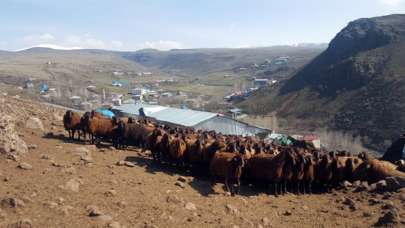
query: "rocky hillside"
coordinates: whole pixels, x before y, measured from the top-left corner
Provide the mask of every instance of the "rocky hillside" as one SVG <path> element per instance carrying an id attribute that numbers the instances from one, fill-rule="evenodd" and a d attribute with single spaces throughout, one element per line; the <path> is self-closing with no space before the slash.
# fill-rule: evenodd
<path id="1" fill-rule="evenodd" d="M 337 34 L 326 50 L 298 72 L 293 77 L 280 87 L 268 91 L 264 91 L 241 105 L 247 108 L 254 106 L 267 106 L 260 111 L 264 113 L 276 111 L 279 116 L 289 119 L 298 119 L 315 128 L 327 126 L 334 130 L 349 132 L 357 136 L 362 136 L 365 144 L 374 149 L 381 150 L 390 144 L 387 140 L 396 139 L 405 127 L 405 98 L 402 94 L 405 89 L 405 66 L 403 62 L 405 58 L 405 15 L 391 15 L 382 17 L 360 19 L 349 23 L 347 27 Z"/>
<path id="2" fill-rule="evenodd" d="M 184 49 L 165 51 L 161 51 L 149 49 L 132 52 L 123 53 L 124 57 L 144 66 L 163 71 L 172 74 L 188 76 L 202 76 L 216 72 L 233 71 L 234 68 L 246 67 L 247 65 L 258 64 L 268 60 L 282 56 L 289 56 L 295 59 L 293 66 L 297 65 L 301 67 L 302 65 L 307 63 L 324 49 L 324 45 L 319 45 L 292 47 L 294 46 L 279 46 L 255 48 L 228 48 Z"/>
<path id="3" fill-rule="evenodd" d="M 176 227 L 328 227 L 368 227 L 372 226 L 401 227 L 405 226 L 405 188 L 389 192 L 389 186 L 398 184 L 384 180 L 370 185 L 365 182 L 345 182 L 341 189 L 328 193 L 305 195 L 287 194 L 277 197 L 266 193 L 267 187 L 254 186 L 243 182 L 240 195 L 233 197 L 226 195 L 222 184 L 217 184 L 212 190 L 209 178 L 202 176 L 194 176 L 189 173 L 173 167 L 158 165 L 152 161 L 150 153 L 136 148 L 128 148 L 124 150 L 116 150 L 108 144 L 102 144 L 98 147 L 81 142 L 68 140 L 61 119 L 64 110 L 56 107 L 16 98 L 0 95 L 0 227 L 30 228 L 35 227 L 104 227 L 113 228 L 136 227 L 143 228 Z"/>

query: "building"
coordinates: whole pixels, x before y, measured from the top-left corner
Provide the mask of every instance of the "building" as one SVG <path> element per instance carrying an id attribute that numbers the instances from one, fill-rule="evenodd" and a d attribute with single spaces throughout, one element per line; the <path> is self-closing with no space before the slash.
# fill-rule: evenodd
<path id="1" fill-rule="evenodd" d="M 136 117 L 139 116 L 139 109 L 143 108 L 144 112 L 147 117 L 152 118 L 159 122 L 172 126 L 185 127 L 189 127 L 198 130 L 213 130 L 220 133 L 230 135 L 241 135 L 246 136 L 259 135 L 264 137 L 271 133 L 271 130 L 259 127 L 253 126 L 217 113 L 206 112 L 187 109 L 183 109 L 154 105 L 137 103 L 135 104 L 124 104 L 120 106 L 114 106 L 113 109 L 118 116 L 132 116 Z"/>
<path id="2" fill-rule="evenodd" d="M 254 87 L 257 88 L 261 88 L 266 87 L 269 83 L 269 79 L 262 79 L 254 78 Z"/>

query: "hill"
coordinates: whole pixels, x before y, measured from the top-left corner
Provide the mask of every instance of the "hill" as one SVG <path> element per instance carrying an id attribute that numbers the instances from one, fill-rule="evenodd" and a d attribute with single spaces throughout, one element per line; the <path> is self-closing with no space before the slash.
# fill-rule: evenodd
<path id="1" fill-rule="evenodd" d="M 234 197 L 226 195 L 222 184 L 218 183 L 212 190 L 209 177 L 194 175 L 179 168 L 167 165 L 160 165 L 152 161 L 150 152 L 137 148 L 128 148 L 118 151 L 108 144 L 103 143 L 97 147 L 68 139 L 67 132 L 63 129 L 62 116 L 65 110 L 29 100 L 0 95 L 0 120 L 0 136 L 8 136 L 0 138 L 0 227 L 189 227 L 369 227 L 376 224 L 380 226 L 399 227 L 405 223 L 404 188 L 394 192 L 383 192 L 365 191 L 370 186 L 365 182 L 328 193 L 322 193 L 299 195 L 291 193 L 277 197 L 267 194 L 268 186 L 253 186 L 243 182 L 240 194 Z M 11 142 L 12 147 L 3 147 Z M 124 166 L 118 165 L 124 161 Z"/>
<path id="2" fill-rule="evenodd" d="M 230 48 L 182 49 L 166 51 L 160 51 L 151 49 L 147 49 L 134 52 L 129 52 L 122 54 L 126 58 L 132 60 L 142 65 L 177 75 L 194 76 L 208 75 L 215 72 L 223 72 L 234 68 L 256 63 L 258 64 L 263 62 L 267 59 L 270 59 L 282 56 L 292 56 L 306 63 L 318 54 L 324 49 L 324 45 L 304 45 L 300 46 L 279 46 L 255 48 Z"/>
<path id="3" fill-rule="evenodd" d="M 278 116 L 288 119 L 296 119 L 313 128 L 329 127 L 334 130 L 349 132 L 356 136 L 362 136 L 365 144 L 374 149 L 381 149 L 390 144 L 388 140 L 396 138 L 405 128 L 405 98 L 402 94 L 405 89 L 405 66 L 402 61 L 405 57 L 405 15 L 391 15 L 381 17 L 360 19 L 349 23 L 347 27 L 337 34 L 327 49 L 299 71 L 289 80 L 281 86 L 266 91 L 262 91 L 241 105 L 248 109 L 266 106 L 258 111 L 262 113 L 276 112 Z"/>

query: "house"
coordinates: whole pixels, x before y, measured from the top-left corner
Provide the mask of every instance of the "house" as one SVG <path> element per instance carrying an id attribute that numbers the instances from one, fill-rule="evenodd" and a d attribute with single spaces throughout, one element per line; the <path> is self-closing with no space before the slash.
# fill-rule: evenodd
<path id="1" fill-rule="evenodd" d="M 73 105 L 78 106 L 81 104 L 81 97 L 79 96 L 74 96 L 70 97 L 70 99 Z"/>
<path id="2" fill-rule="evenodd" d="M 250 125 L 246 123 L 215 113 L 186 109 L 175 108 L 148 104 L 137 103 L 135 104 L 124 104 L 120 106 L 116 106 L 112 107 L 113 111 L 119 116 L 131 116 L 135 117 L 139 116 L 139 109 L 142 107 L 146 116 L 164 124 L 175 127 L 186 127 L 193 128 L 197 130 L 201 130 L 216 131 L 216 132 L 228 135 L 238 135 L 249 136 L 257 135 L 266 136 L 271 133 L 271 130 Z"/>
<path id="3" fill-rule="evenodd" d="M 254 87 L 257 88 L 262 88 L 268 86 L 269 82 L 269 79 L 262 79 L 254 78 Z"/>

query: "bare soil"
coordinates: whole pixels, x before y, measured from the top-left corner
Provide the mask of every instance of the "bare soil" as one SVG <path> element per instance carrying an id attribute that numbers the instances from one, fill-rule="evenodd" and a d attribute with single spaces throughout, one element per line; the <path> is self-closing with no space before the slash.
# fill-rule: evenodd
<path id="1" fill-rule="evenodd" d="M 183 170 L 156 164 L 151 160 L 149 151 L 143 152 L 139 149 L 115 150 L 107 144 L 97 147 L 66 139 L 67 133 L 63 131 L 62 123 L 44 120 L 45 128 L 53 132 L 53 136 L 45 137 L 43 132 L 22 127 L 18 129 L 24 140 L 31 148 L 28 153 L 19 157 L 19 161 L 13 161 L 0 154 L 0 227 L 19 227 L 12 225 L 23 219 L 29 219 L 33 227 L 216 227 L 371 227 L 392 207 L 397 208 L 401 222 L 392 226 L 405 227 L 405 189 L 392 193 L 388 192 L 381 194 L 348 190 L 335 190 L 330 193 L 319 193 L 308 195 L 287 194 L 277 197 L 266 194 L 266 188 L 243 184 L 240 195 L 233 197 L 226 195 L 222 184 L 217 184 L 212 190 L 209 178 L 204 176 L 194 176 Z M 82 160 L 80 154 L 82 150 L 91 152 L 90 163 Z M 14 206 L 4 204 L 3 199 L 16 198 L 21 202 Z M 98 208 L 100 216 L 89 216 L 89 206 Z M 32 169 L 25 170 L 17 167 L 22 162 L 30 164 Z M 72 182 L 79 185 L 78 193 L 66 186 Z M 184 188 L 176 184 L 180 175 L 185 177 Z M 346 205 L 347 198 L 354 200 L 354 208 Z M 123 160 L 131 162 L 126 165 L 120 166 L 115 163 Z"/>

